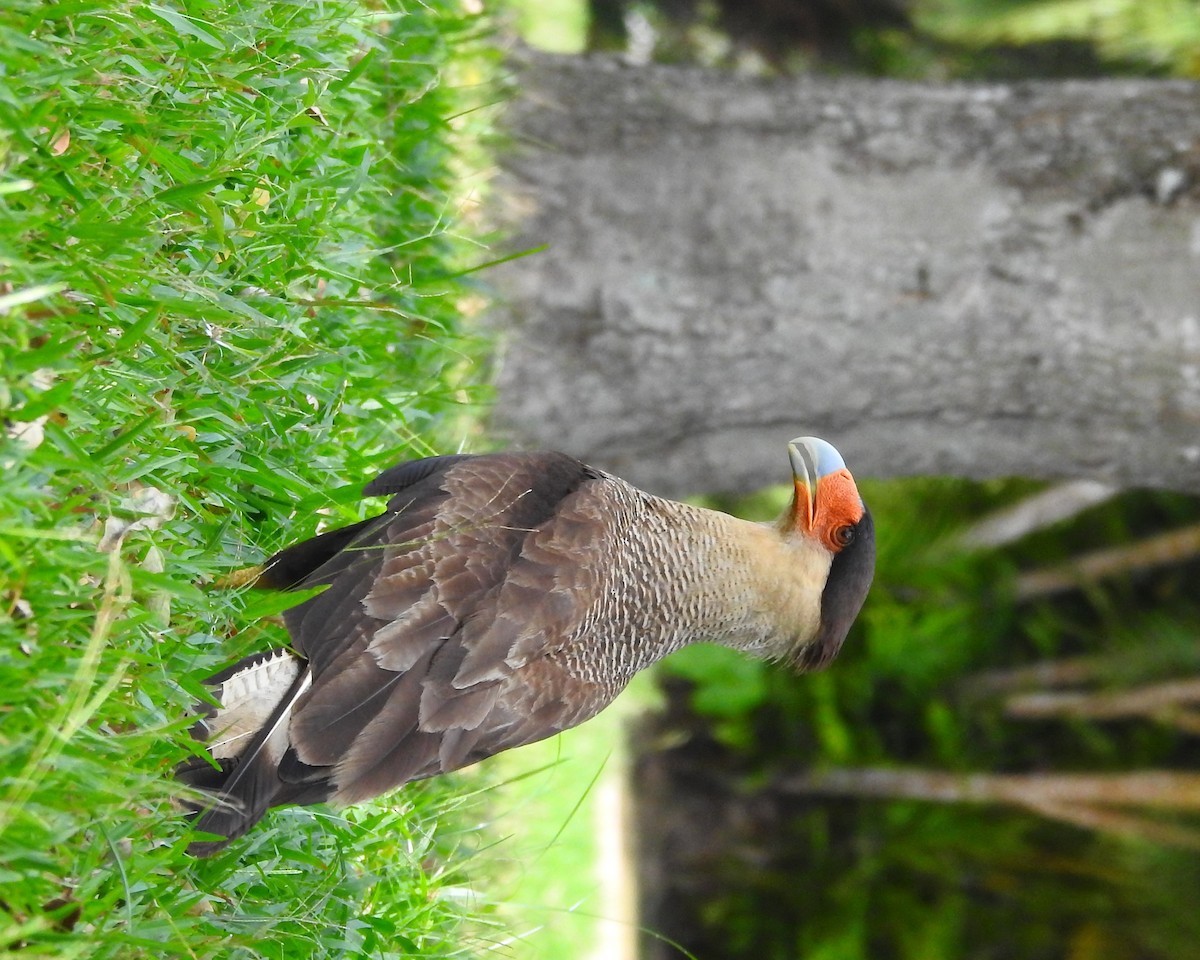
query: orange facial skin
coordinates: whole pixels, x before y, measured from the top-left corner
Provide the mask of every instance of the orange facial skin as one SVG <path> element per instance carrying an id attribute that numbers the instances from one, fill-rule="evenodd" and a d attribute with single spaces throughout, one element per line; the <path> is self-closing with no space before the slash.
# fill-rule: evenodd
<path id="1" fill-rule="evenodd" d="M 843 468 L 820 478 L 816 484 L 816 490 L 811 491 L 802 479 L 795 480 L 795 524 L 797 530 L 815 539 L 836 555 L 848 544 L 844 531 L 852 527 L 862 519 L 864 512 L 863 504 L 854 480 L 848 469 Z"/>

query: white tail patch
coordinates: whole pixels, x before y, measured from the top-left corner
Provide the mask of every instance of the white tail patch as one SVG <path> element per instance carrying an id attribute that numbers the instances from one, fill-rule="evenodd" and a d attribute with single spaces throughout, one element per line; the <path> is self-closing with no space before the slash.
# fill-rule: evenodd
<path id="1" fill-rule="evenodd" d="M 295 682 L 304 662 L 283 649 L 254 663 L 231 676 L 222 683 L 219 698 L 222 705 L 205 724 L 214 731 L 209 739 L 208 748 L 212 756 L 217 760 L 236 757 L 271 718 L 272 714 Z M 284 722 L 291 713 L 288 709 L 279 719 Z"/>

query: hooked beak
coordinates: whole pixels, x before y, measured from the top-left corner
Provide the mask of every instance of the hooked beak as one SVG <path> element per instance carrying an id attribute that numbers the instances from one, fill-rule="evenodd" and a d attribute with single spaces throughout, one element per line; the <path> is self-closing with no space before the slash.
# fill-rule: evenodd
<path id="1" fill-rule="evenodd" d="M 815 437 L 801 437 L 788 442 L 788 452 L 794 479 L 796 520 L 805 532 L 812 533 L 815 519 L 817 485 L 821 478 L 846 469 L 844 460 L 835 448 L 826 441 Z"/>

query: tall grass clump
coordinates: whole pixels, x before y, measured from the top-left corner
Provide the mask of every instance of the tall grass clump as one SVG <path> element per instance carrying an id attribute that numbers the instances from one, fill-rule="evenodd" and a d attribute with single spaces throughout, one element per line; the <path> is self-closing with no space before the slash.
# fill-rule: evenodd
<path id="1" fill-rule="evenodd" d="M 460 118 L 471 113 L 470 85 L 448 79 L 479 51 L 478 26 L 451 0 L 365 4 L 349 0 L 170 0 L 142 4 L 8 0 L 0 19 L 0 952 L 22 957 L 365 957 L 453 955 L 454 865 L 431 828 L 445 797 L 419 787 L 382 806 L 344 815 L 321 809 L 282 811 L 229 851 L 206 862 L 186 857 L 187 827 L 173 801 L 172 767 L 190 751 L 186 714 L 208 672 L 233 657 L 284 641 L 268 600 L 211 587 L 218 574 L 256 561 L 325 524 L 357 519 L 360 482 L 397 458 L 457 442 L 473 346 L 456 321 L 462 259 L 453 225 L 460 215 Z"/>

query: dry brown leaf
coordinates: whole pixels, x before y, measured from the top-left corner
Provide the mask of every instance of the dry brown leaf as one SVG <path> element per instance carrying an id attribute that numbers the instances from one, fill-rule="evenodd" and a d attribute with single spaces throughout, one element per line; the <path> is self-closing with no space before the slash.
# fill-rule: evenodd
<path id="1" fill-rule="evenodd" d="M 60 156 L 66 152 L 70 145 L 71 141 L 70 131 L 64 127 L 55 137 L 51 143 L 49 150 L 53 156 Z"/>

